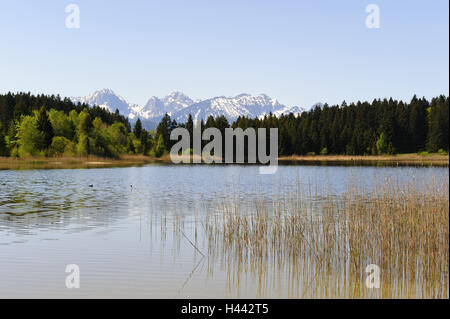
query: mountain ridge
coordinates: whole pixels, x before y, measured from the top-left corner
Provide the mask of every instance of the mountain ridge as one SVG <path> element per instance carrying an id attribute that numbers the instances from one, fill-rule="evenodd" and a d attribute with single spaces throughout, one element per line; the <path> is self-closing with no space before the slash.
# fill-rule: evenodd
<path id="1" fill-rule="evenodd" d="M 186 122 L 190 113 L 195 121 L 200 120 L 206 120 L 209 115 L 218 116 L 223 115 L 231 122 L 241 116 L 246 116 L 252 118 L 260 118 L 271 113 L 278 117 L 284 114 L 294 113 L 296 115 L 300 114 L 306 110 L 298 106 L 287 106 L 263 93 L 254 96 L 247 93 L 242 93 L 232 97 L 218 96 L 202 100 L 193 100 L 182 92 L 177 90 L 172 91 L 167 95 L 161 98 L 154 96 L 150 97 L 146 104 L 142 106 L 130 103 L 110 89 L 104 89 L 96 91 L 90 95 L 82 97 L 71 97 L 70 99 L 76 103 L 85 103 L 91 106 L 97 105 L 112 112 L 119 110 L 120 114 L 126 116 L 131 122 L 135 122 L 139 117 L 143 123 L 144 127 L 151 128 L 155 128 L 157 124 L 166 113 L 178 122 Z"/>

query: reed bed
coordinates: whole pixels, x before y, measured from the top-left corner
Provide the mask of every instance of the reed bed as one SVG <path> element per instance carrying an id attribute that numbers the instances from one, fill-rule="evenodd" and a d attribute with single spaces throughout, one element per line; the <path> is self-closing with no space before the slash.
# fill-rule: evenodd
<path id="1" fill-rule="evenodd" d="M 429 181 L 401 183 L 393 177 L 378 182 L 370 189 L 361 189 L 356 181 L 344 194 L 337 197 L 332 195 L 320 196 L 298 187 L 294 194 L 284 195 L 269 201 L 263 198 L 254 202 L 251 206 L 245 205 L 238 200 L 223 201 L 217 204 L 214 214 L 205 214 L 203 224 L 206 233 L 208 261 L 211 266 L 218 262 L 226 268 L 230 291 L 243 285 L 244 278 L 250 276 L 257 287 L 257 297 L 264 297 L 276 295 L 295 298 L 449 298 L 449 181 L 438 183 L 436 179 Z M 380 289 L 370 289 L 365 286 L 366 266 L 376 264 L 380 269 Z"/>

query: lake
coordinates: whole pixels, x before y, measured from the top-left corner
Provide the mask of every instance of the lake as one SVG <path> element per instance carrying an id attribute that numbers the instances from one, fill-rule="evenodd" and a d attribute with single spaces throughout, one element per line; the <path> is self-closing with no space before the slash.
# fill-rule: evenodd
<path id="1" fill-rule="evenodd" d="M 148 165 L 137 167 L 84 169 L 22 170 L 0 170 L 0 298 L 95 298 L 253 298 L 350 297 L 345 289 L 327 293 L 327 283 L 313 280 L 309 282 L 297 274 L 308 272 L 308 278 L 313 278 L 318 269 L 294 269 L 286 262 L 275 270 L 276 259 L 270 256 L 263 262 L 267 264 L 264 272 L 253 272 L 250 266 L 241 267 L 224 250 L 222 245 L 217 246 L 212 242 L 221 240 L 210 231 L 211 216 L 217 217 L 228 212 L 225 206 L 239 206 L 241 212 L 257 213 L 259 204 L 274 208 L 278 201 L 301 194 L 313 214 L 319 214 L 330 201 L 341 203 L 343 197 L 352 187 L 370 194 L 388 179 L 397 185 L 414 186 L 426 193 L 428 180 L 438 185 L 448 183 L 449 167 L 295 166 L 280 166 L 275 175 L 258 175 L 258 166 Z M 80 269 L 80 289 L 67 289 L 65 284 L 67 264 L 77 264 Z M 279 211 L 284 213 L 290 210 L 287 204 Z M 448 276 L 445 286 L 435 290 L 448 289 Z"/>

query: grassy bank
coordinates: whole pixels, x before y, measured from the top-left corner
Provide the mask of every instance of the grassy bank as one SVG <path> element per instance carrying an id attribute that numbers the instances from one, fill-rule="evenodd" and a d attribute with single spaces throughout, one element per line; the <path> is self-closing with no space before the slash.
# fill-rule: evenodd
<path id="1" fill-rule="evenodd" d="M 22 158 L 0 157 L 0 169 L 54 169 L 77 168 L 111 167 L 119 167 L 143 165 L 153 163 L 167 163 L 170 159 L 165 157 L 157 158 L 140 155 L 124 155 L 117 159 L 98 157 L 97 156 L 77 157 L 34 157 Z"/>
<path id="2" fill-rule="evenodd" d="M 121 155 L 118 159 L 93 156 L 81 157 L 30 157 L 22 158 L 0 157 L 0 169 L 38 169 L 79 168 L 102 167 L 118 167 L 144 165 L 153 163 L 172 164 L 169 154 L 166 154 L 159 158 L 141 155 Z M 422 165 L 445 166 L 449 166 L 449 155 L 435 154 L 420 155 L 418 154 L 402 154 L 400 155 L 364 156 L 336 155 L 316 155 L 279 157 L 279 162 L 281 165 L 286 164 L 313 164 L 330 165 L 334 164 L 341 165 Z"/>
<path id="3" fill-rule="evenodd" d="M 366 156 L 340 155 L 312 155 L 300 156 L 296 155 L 283 157 L 278 158 L 280 163 L 298 163 L 296 164 L 307 163 L 342 164 L 369 165 L 385 164 L 386 165 L 424 165 L 445 166 L 449 166 L 449 155 L 439 154 L 432 153 L 434 154 L 410 154 L 388 155 Z"/>

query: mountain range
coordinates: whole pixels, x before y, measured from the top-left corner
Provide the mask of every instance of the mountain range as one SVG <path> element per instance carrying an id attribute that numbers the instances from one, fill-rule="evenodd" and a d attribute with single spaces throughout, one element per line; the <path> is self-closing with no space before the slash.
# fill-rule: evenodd
<path id="1" fill-rule="evenodd" d="M 89 96 L 81 97 L 75 97 L 69 98 L 75 103 L 84 103 L 92 106 L 97 105 L 106 109 L 112 112 L 118 111 L 129 119 L 131 124 L 140 118 L 145 128 L 150 129 L 154 129 L 161 119 L 167 113 L 180 124 L 186 121 L 190 113 L 194 121 L 201 120 L 206 120 L 209 115 L 215 116 L 224 115 L 230 123 L 235 120 L 240 116 L 246 116 L 251 118 L 262 117 L 267 114 L 271 113 L 277 116 L 292 113 L 295 115 L 301 114 L 305 109 L 297 106 L 288 106 L 284 105 L 264 94 L 253 96 L 249 94 L 241 94 L 234 97 L 219 96 L 203 100 L 193 100 L 180 91 L 173 91 L 163 98 L 159 98 L 155 96 L 151 97 L 145 105 L 141 106 L 127 102 L 126 100 L 109 89 L 104 89 L 95 92 Z"/>

